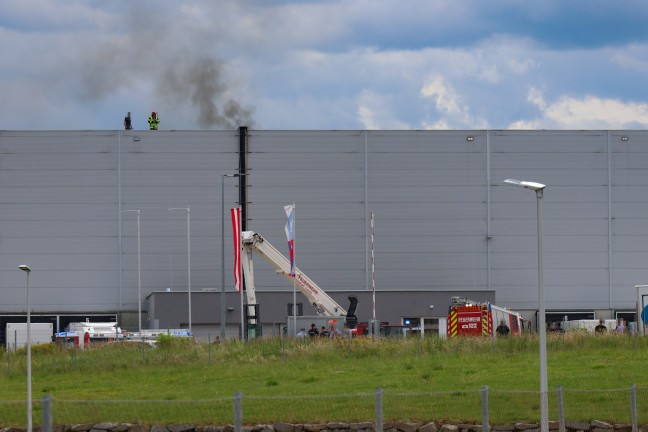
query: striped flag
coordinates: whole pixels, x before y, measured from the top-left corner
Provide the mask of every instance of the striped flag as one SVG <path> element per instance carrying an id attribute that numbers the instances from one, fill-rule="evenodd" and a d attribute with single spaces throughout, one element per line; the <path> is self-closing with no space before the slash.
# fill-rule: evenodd
<path id="1" fill-rule="evenodd" d="M 238 207 L 230 209 L 232 221 L 234 252 L 234 281 L 237 292 L 241 292 L 242 281 L 241 258 L 241 209 Z"/>
<path id="2" fill-rule="evenodd" d="M 295 204 L 284 206 L 284 210 L 288 219 L 285 228 L 289 248 L 290 266 L 290 271 L 289 275 L 295 277 L 295 268 L 294 245 L 295 234 L 294 219 L 294 214 Z"/>

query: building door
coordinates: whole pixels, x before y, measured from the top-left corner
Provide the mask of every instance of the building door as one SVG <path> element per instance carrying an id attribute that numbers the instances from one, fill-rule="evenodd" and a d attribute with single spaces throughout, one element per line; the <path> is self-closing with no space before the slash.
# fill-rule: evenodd
<path id="1" fill-rule="evenodd" d="M 423 326 L 423 335 L 429 336 L 433 336 L 438 337 L 440 333 L 439 332 L 440 329 L 439 324 L 439 318 L 422 318 Z"/>

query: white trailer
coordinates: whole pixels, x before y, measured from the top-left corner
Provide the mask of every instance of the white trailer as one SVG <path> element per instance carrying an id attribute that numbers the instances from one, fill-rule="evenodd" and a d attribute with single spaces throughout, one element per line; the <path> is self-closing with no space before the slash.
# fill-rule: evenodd
<path id="1" fill-rule="evenodd" d="M 27 341 L 27 323 L 7 323 L 6 328 L 6 350 L 14 350 L 26 347 Z M 51 343 L 53 334 L 53 323 L 30 323 L 30 327 L 31 345 L 44 344 Z"/>
<path id="2" fill-rule="evenodd" d="M 584 330 L 590 333 L 595 333 L 595 327 L 599 325 L 600 320 L 573 320 L 569 321 L 562 321 L 561 323 L 562 329 L 566 331 L 575 330 Z M 615 330 L 616 326 L 616 320 L 612 319 L 604 320 L 604 325 L 610 332 Z"/>
<path id="3" fill-rule="evenodd" d="M 82 340 L 86 332 L 87 334 L 88 332 L 90 341 L 109 341 L 123 339 L 123 335 L 121 329 L 116 322 L 91 322 L 88 321 L 84 322 L 73 322 L 68 324 L 65 331 L 69 333 L 75 332 L 79 334 Z"/>

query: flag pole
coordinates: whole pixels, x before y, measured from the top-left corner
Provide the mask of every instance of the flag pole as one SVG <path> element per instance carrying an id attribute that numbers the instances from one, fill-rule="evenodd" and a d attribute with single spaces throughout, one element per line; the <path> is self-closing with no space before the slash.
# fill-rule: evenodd
<path id="1" fill-rule="evenodd" d="M 375 266 L 374 243 L 375 230 L 374 225 L 374 213 L 372 212 L 370 213 L 371 233 L 371 262 L 372 284 L 372 328 L 371 332 L 373 338 L 376 334 L 376 303 L 375 280 Z"/>
<path id="2" fill-rule="evenodd" d="M 245 341 L 245 330 L 244 305 L 244 301 L 243 292 L 244 290 L 242 278 L 241 261 L 239 257 L 236 272 L 241 276 L 240 285 L 240 294 L 241 316 L 241 342 Z M 238 249 L 237 253 L 240 257 L 242 247 L 241 238 L 241 226 L 239 222 L 237 234 L 239 238 L 238 245 L 239 251 Z M 237 212 L 240 222 L 241 220 L 241 208 L 237 206 Z"/>
<path id="3" fill-rule="evenodd" d="M 240 302 L 241 310 L 240 314 L 241 318 L 241 326 L 240 337 L 242 341 L 245 339 L 245 325 L 244 310 L 243 285 L 242 277 L 241 258 L 240 256 L 242 247 L 241 240 L 241 211 L 240 207 L 230 208 L 232 220 L 232 228 L 233 230 L 232 234 L 234 246 L 234 274 L 235 288 L 240 292 Z"/>
<path id="4" fill-rule="evenodd" d="M 243 290 L 241 286 L 240 292 L 240 296 L 241 314 L 241 342 L 245 340 L 244 332 L 245 333 L 244 309 L 244 305 Z"/>
<path id="5" fill-rule="evenodd" d="M 297 275 L 296 256 L 295 252 L 296 234 L 296 220 L 295 216 L 296 212 L 295 206 L 297 205 L 293 201 L 293 263 L 294 267 L 293 284 L 293 321 L 294 335 L 298 334 L 297 323 L 297 317 L 296 319 L 297 314 L 296 309 L 297 309 L 296 302 L 296 281 Z"/>

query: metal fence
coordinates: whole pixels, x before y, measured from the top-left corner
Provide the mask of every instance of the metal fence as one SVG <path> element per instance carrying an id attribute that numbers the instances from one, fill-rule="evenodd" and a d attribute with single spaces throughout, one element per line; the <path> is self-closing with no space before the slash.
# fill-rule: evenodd
<path id="1" fill-rule="evenodd" d="M 241 432 L 243 424 L 270 424 L 278 422 L 294 423 L 371 422 L 376 432 L 382 432 L 385 422 L 394 421 L 429 422 L 434 421 L 481 424 L 483 432 L 489 432 L 491 425 L 513 424 L 520 422 L 537 424 L 539 420 L 539 392 L 495 390 L 484 387 L 470 391 L 453 391 L 412 393 L 392 392 L 379 389 L 372 393 L 306 396 L 245 396 L 240 393 L 224 398 L 205 400 L 70 400 L 54 398 L 47 395 L 33 404 L 34 419 L 41 418 L 42 432 L 52 432 L 53 425 L 110 422 L 145 424 L 169 424 L 186 423 L 200 425 L 234 425 L 236 431 Z M 640 425 L 648 421 L 648 388 L 638 388 L 633 385 L 626 389 L 600 390 L 570 390 L 559 387 L 549 394 L 549 418 L 561 432 L 565 431 L 570 422 L 589 422 L 596 420 L 612 423 L 630 425 L 633 432 L 637 432 Z M 26 422 L 26 401 L 0 401 L 0 426 L 23 426 Z"/>

